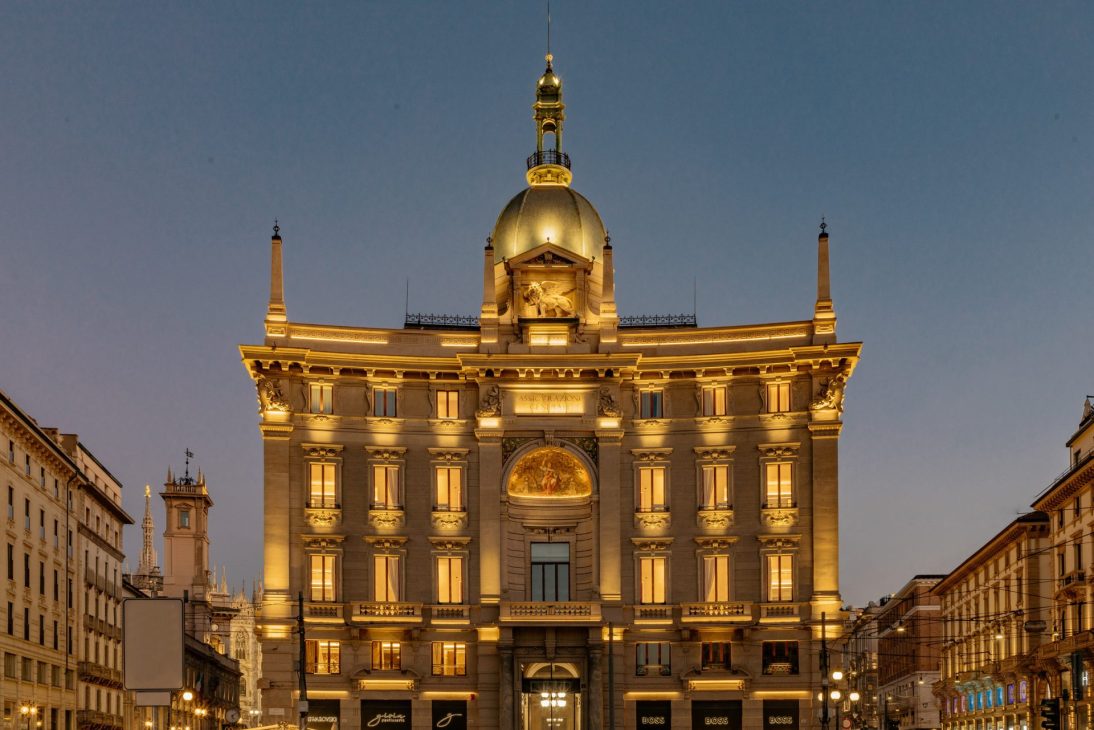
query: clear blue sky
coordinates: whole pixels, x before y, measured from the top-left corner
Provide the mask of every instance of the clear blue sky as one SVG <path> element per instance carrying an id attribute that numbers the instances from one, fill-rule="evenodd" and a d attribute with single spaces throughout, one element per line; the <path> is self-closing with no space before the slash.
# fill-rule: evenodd
<path id="1" fill-rule="evenodd" d="M 914 573 L 947 572 L 1016 515 L 1067 464 L 1063 443 L 1078 423 L 1083 395 L 1094 390 L 1090 325 L 1094 268 L 1094 5 L 1087 3 L 619 3 L 554 0 L 554 51 L 568 106 L 565 143 L 574 163 L 574 186 L 597 205 L 615 243 L 620 309 L 624 314 L 690 311 L 695 283 L 701 325 L 807 319 L 814 299 L 816 225 L 827 214 L 832 239 L 833 289 L 842 338 L 865 341 L 863 361 L 848 389 L 841 458 L 843 597 L 858 604 L 897 589 Z M 294 320 L 400 327 L 408 274 L 412 310 L 474 314 L 479 301 L 481 246 L 503 204 L 523 186 L 523 161 L 535 143 L 529 109 L 544 50 L 543 3 L 271 3 L 3 3 L 0 17 L 0 386 L 45 424 L 76 432 L 126 484 L 126 507 L 139 519 L 143 483 L 158 485 L 190 446 L 214 494 L 212 557 L 237 581 L 261 575 L 260 450 L 253 388 L 238 361 L 237 343 L 261 341 L 271 220 L 284 227 L 288 311 Z M 133 564 L 141 543 L 133 528 L 124 537 Z"/>

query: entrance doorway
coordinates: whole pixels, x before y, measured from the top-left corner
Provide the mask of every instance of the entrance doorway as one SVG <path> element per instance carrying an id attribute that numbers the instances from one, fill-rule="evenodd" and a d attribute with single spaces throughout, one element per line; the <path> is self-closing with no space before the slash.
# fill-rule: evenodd
<path id="1" fill-rule="evenodd" d="M 521 710 L 521 726 L 523 730 L 581 730 L 582 702 L 579 676 L 573 665 L 566 663 L 545 662 L 532 664 L 526 667 L 522 681 Z"/>

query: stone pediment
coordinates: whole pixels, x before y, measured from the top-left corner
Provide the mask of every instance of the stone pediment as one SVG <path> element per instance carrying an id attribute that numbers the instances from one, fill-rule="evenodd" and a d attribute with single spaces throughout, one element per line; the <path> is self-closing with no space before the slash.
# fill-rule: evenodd
<path id="1" fill-rule="evenodd" d="M 572 251 L 552 243 L 545 243 L 528 251 L 522 253 L 506 261 L 507 268 L 511 271 L 517 269 L 532 267 L 574 267 L 586 269 L 591 269 L 592 261 Z"/>

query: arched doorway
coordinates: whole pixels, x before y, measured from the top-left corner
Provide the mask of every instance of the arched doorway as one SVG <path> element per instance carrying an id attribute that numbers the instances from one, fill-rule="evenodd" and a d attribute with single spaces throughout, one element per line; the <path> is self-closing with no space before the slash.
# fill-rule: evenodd
<path id="1" fill-rule="evenodd" d="M 538 662 L 524 666 L 521 700 L 521 727 L 525 730 L 581 730 L 582 702 L 580 675 L 574 664 L 562 662 Z"/>

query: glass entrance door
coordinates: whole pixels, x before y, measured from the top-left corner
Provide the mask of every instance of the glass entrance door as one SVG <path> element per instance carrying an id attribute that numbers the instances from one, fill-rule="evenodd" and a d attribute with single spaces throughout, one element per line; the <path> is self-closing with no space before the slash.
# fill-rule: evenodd
<path id="1" fill-rule="evenodd" d="M 581 697 L 579 679 L 525 679 L 523 685 L 521 714 L 523 730 L 581 730 Z"/>

